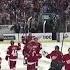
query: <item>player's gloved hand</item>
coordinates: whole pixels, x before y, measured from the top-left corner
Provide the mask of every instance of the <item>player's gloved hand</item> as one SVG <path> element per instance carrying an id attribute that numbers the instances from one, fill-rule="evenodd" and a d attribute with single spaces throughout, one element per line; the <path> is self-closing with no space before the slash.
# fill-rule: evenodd
<path id="1" fill-rule="evenodd" d="M 18 42 L 18 46 L 21 46 L 20 42 L 19 44 Z"/>
<path id="2" fill-rule="evenodd" d="M 8 61 L 8 56 L 6 56 L 5 59 L 6 60 Z"/>
<path id="3" fill-rule="evenodd" d="M 43 56 L 45 56 L 45 57 L 49 54 L 45 51 L 42 52 Z"/>
<path id="4" fill-rule="evenodd" d="M 26 41 L 24 41 L 23 44 L 26 44 Z"/>
<path id="5" fill-rule="evenodd" d="M 42 59 L 42 54 L 38 53 L 40 54 L 36 54 L 40 60 L 41 57 Z"/>

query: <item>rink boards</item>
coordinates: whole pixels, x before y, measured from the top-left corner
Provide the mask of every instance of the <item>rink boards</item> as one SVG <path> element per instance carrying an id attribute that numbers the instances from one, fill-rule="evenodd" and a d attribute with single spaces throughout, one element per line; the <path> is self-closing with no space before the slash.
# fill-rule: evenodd
<path id="1" fill-rule="evenodd" d="M 29 35 L 27 34 L 29 33 L 23 33 L 25 34 L 19 33 L 20 34 L 16 33 L 14 34 L 0 34 L 0 38 L 3 38 L 3 41 L 6 42 L 11 41 L 9 40 L 14 40 L 15 42 L 19 42 L 17 41 L 21 42 L 22 40 L 22 35 L 25 36 Z M 52 33 L 32 33 L 32 36 L 34 36 L 38 38 L 40 42 L 52 42 Z M 70 32 L 68 33 L 59 33 L 59 37 L 58 38 L 58 33 L 56 33 L 56 39 L 59 39 L 61 42 L 63 39 L 63 35 L 64 37 L 64 41 L 69 42 L 70 42 Z"/>

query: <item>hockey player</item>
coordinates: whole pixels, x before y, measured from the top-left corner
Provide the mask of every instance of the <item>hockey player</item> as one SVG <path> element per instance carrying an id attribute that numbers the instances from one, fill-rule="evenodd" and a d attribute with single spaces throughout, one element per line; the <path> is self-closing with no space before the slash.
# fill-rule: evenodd
<path id="1" fill-rule="evenodd" d="M 55 46 L 55 50 L 50 53 L 51 54 L 46 55 L 46 57 L 50 59 L 50 57 L 52 61 L 51 62 L 50 69 L 48 70 L 61 70 L 62 68 L 63 63 L 62 62 L 62 56 L 63 56 L 62 52 L 59 51 L 59 46 Z"/>
<path id="2" fill-rule="evenodd" d="M 17 51 L 21 49 L 20 44 L 19 42 L 17 47 L 17 45 L 14 45 L 14 41 L 12 41 L 10 42 L 11 46 L 9 46 L 7 50 L 7 54 L 5 58 L 5 59 L 9 61 L 9 64 L 10 70 L 15 70 L 16 68 L 16 61 L 18 57 L 18 55 Z"/>
<path id="3" fill-rule="evenodd" d="M 70 70 L 70 47 L 68 50 L 68 54 L 66 54 L 63 56 L 63 60 L 65 68 L 65 70 Z"/>
<path id="4" fill-rule="evenodd" d="M 38 70 L 36 68 L 36 64 L 38 61 L 38 60 L 41 56 L 41 54 L 37 52 L 37 47 L 39 46 L 38 43 L 35 42 L 35 40 L 31 40 L 28 44 L 26 50 L 27 56 L 26 54 L 27 58 L 27 70 Z"/>
<path id="5" fill-rule="evenodd" d="M 27 46 L 30 48 L 28 52 L 27 59 L 27 70 L 35 70 L 36 58 L 37 60 L 36 56 L 36 52 L 35 49 L 33 49 L 31 45 Z"/>
<path id="6" fill-rule="evenodd" d="M 25 59 L 24 64 L 27 64 L 27 57 L 26 56 L 27 52 L 27 48 L 28 42 L 32 40 L 33 36 L 32 38 L 32 33 L 29 33 L 28 37 L 27 35 L 24 41 L 25 43 L 25 45 L 23 51 L 24 59 L 24 61 Z"/>

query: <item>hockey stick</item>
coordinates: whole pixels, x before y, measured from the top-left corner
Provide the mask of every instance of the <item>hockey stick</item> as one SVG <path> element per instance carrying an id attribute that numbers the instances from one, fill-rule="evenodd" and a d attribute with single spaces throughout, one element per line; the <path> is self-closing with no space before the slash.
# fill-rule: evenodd
<path id="1" fill-rule="evenodd" d="M 18 33 L 18 43 L 19 41 L 19 31 Z"/>
<path id="2" fill-rule="evenodd" d="M 63 37 L 61 47 L 61 52 L 62 52 L 64 40 L 64 31 L 63 33 Z"/>

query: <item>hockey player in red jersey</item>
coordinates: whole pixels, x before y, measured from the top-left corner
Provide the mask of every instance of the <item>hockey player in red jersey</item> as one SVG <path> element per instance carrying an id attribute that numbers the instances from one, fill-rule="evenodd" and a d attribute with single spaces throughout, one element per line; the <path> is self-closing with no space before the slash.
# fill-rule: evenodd
<path id="1" fill-rule="evenodd" d="M 27 54 L 27 70 L 37 70 L 36 67 L 36 63 L 37 63 L 39 58 L 42 57 L 40 53 L 37 51 L 37 47 L 39 46 L 38 42 L 35 42 L 35 40 L 31 40 L 27 45 L 27 48 L 25 49 Z"/>
<path id="2" fill-rule="evenodd" d="M 36 60 L 37 58 L 35 49 L 31 48 L 30 48 L 28 52 L 27 59 L 27 70 L 35 70 L 35 65 L 36 67 L 35 63 L 36 65 Z M 29 47 L 29 46 L 28 45 L 28 47 Z M 32 46 L 31 45 L 31 47 L 32 47 Z"/>
<path id="3" fill-rule="evenodd" d="M 59 46 L 55 46 L 55 50 L 50 53 L 51 54 L 46 55 L 46 57 L 50 59 L 51 57 L 52 62 L 51 60 L 51 65 L 49 70 L 61 70 L 62 68 L 63 62 L 62 64 L 62 59 L 63 55 L 62 52 L 59 51 Z"/>
<path id="4" fill-rule="evenodd" d="M 28 33 L 30 34 L 27 36 L 25 36 L 25 41 L 24 39 L 25 45 L 23 51 L 24 56 L 24 60 L 25 60 L 24 64 L 27 64 L 27 56 L 26 58 L 27 50 L 27 46 L 30 40 L 31 41 L 33 38 L 32 33 Z"/>
<path id="5" fill-rule="evenodd" d="M 20 44 L 19 42 L 17 47 L 17 45 L 14 45 L 14 41 L 12 41 L 10 42 L 11 46 L 9 46 L 7 50 L 7 54 L 5 58 L 7 60 L 9 60 L 9 64 L 10 70 L 15 70 L 16 68 L 16 61 L 18 57 L 18 55 L 17 51 L 21 49 Z"/>
<path id="6" fill-rule="evenodd" d="M 70 47 L 68 50 L 69 53 L 64 55 L 63 57 L 64 67 L 65 65 L 65 70 L 70 70 Z"/>

